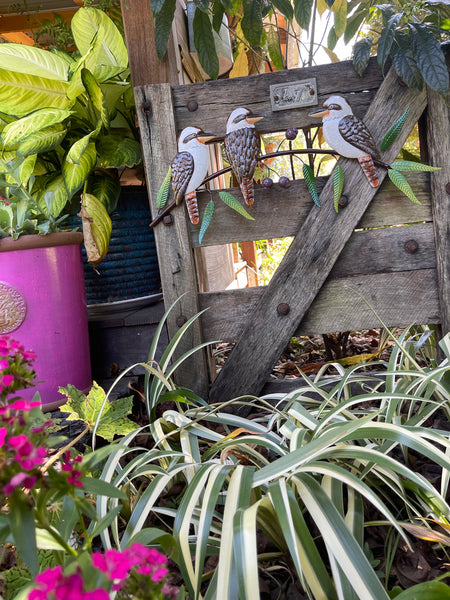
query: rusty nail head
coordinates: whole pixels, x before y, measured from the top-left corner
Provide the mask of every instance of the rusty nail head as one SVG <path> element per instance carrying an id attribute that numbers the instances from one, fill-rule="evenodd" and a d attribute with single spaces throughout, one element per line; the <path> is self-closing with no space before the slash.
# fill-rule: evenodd
<path id="1" fill-rule="evenodd" d="M 412 254 L 416 253 L 419 248 L 419 245 L 416 240 L 407 240 L 409 241 L 405 242 L 404 247 L 407 252 Z"/>
<path id="2" fill-rule="evenodd" d="M 446 190 L 447 194 L 450 194 L 450 183 L 449 181 L 446 185 Z"/>
<path id="3" fill-rule="evenodd" d="M 170 214 L 168 214 L 163 217 L 163 223 L 168 226 L 172 225 L 174 221 L 173 216 Z"/>
<path id="4" fill-rule="evenodd" d="M 187 320 L 186 316 L 182 315 L 179 315 L 176 319 L 176 324 L 178 327 L 182 327 L 187 321 Z"/>
<path id="5" fill-rule="evenodd" d="M 192 100 L 188 102 L 187 107 L 190 112 L 194 112 L 198 109 L 198 105 L 197 101 L 193 100 Z"/>
<path id="6" fill-rule="evenodd" d="M 277 311 L 279 315 L 284 316 L 285 316 L 290 312 L 290 308 L 289 304 L 285 303 L 280 303 L 277 307 Z"/>
<path id="7" fill-rule="evenodd" d="M 151 103 L 147 101 L 146 101 L 142 104 L 141 109 L 141 111 L 145 114 L 150 114 L 151 112 Z"/>
<path id="8" fill-rule="evenodd" d="M 339 197 L 338 206 L 341 208 L 343 208 L 347 206 L 348 204 L 348 197 L 344 195 L 341 195 L 340 199 Z"/>
<path id="9" fill-rule="evenodd" d="M 309 91 L 310 96 L 314 96 L 315 95 L 315 91 L 312 87 Z"/>

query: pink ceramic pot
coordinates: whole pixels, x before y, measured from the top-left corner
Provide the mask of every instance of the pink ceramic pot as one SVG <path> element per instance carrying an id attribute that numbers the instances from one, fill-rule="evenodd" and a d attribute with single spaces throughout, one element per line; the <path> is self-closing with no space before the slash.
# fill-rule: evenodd
<path id="1" fill-rule="evenodd" d="M 56 405 L 64 399 L 58 392 L 58 387 L 72 384 L 82 390 L 87 390 L 92 383 L 89 344 L 86 296 L 80 245 L 82 241 L 82 234 L 77 232 L 51 234 L 43 236 L 35 235 L 24 236 L 15 241 L 9 238 L 0 239 L 0 334 L 7 334 L 38 355 L 34 363 L 37 385 L 20 393 L 22 397 L 31 398 L 35 391 L 39 391 L 43 405 Z"/>

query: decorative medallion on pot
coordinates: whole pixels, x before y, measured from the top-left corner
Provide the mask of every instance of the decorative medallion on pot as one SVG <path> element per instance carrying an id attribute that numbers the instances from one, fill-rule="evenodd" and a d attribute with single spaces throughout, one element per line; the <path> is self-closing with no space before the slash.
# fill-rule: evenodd
<path id="1" fill-rule="evenodd" d="M 0 334 L 7 334 L 15 330 L 21 325 L 25 318 L 26 312 L 26 302 L 24 297 L 15 287 L 11 286 L 4 282 L 0 282 Z"/>

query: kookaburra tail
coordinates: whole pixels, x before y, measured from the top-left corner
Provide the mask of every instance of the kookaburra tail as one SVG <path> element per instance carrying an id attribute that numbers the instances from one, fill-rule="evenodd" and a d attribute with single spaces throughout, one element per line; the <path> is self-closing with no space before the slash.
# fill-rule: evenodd
<path id="1" fill-rule="evenodd" d="M 321 108 L 312 112 L 310 116 L 323 117 L 323 133 L 325 140 L 330 147 L 341 155 L 348 158 L 357 158 L 371 186 L 376 188 L 379 184 L 379 179 L 372 159 L 380 159 L 380 153 L 372 136 L 365 124 L 353 114 L 350 106 L 346 100 L 339 96 L 332 96 L 324 101 Z"/>
<path id="2" fill-rule="evenodd" d="M 190 219 L 193 224 L 198 224 L 199 220 L 199 214 L 196 191 L 206 176 L 208 168 L 209 154 L 205 143 L 213 139 L 215 135 L 204 133 L 199 127 L 187 127 L 181 132 L 178 143 L 178 153 L 174 158 L 172 162 L 172 186 L 177 205 L 184 198 L 187 206 Z"/>
<path id="3" fill-rule="evenodd" d="M 251 205 L 254 201 L 254 196 L 253 177 L 258 158 L 260 151 L 260 137 L 255 128 L 254 123 L 262 119 L 262 115 L 253 115 L 250 110 L 243 108 L 237 108 L 230 115 L 227 121 L 226 134 L 224 141 L 227 157 L 234 173 L 238 181 L 246 204 Z"/>

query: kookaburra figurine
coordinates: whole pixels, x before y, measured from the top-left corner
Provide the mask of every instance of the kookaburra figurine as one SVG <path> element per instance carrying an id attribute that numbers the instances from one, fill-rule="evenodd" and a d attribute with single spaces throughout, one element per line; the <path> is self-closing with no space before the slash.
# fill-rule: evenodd
<path id="1" fill-rule="evenodd" d="M 310 113 L 310 116 L 323 117 L 323 136 L 328 145 L 339 154 L 348 158 L 357 158 L 371 186 L 376 187 L 380 184 L 372 159 L 380 159 L 380 153 L 373 138 L 366 125 L 354 115 L 348 102 L 342 96 L 332 96 L 324 101 L 321 108 Z"/>
<path id="2" fill-rule="evenodd" d="M 214 138 L 214 135 L 205 133 L 200 128 L 191 126 L 183 129 L 179 137 L 178 144 L 178 153 L 174 158 L 171 165 L 172 173 L 171 177 L 173 190 L 176 203 L 179 204 L 184 197 L 186 203 L 190 220 L 194 225 L 199 223 L 199 214 L 196 191 L 206 176 L 208 168 L 209 156 L 208 150 L 205 144 Z"/>
<path id="3" fill-rule="evenodd" d="M 226 128 L 226 135 L 224 141 L 225 149 L 228 160 L 238 181 L 245 201 L 247 205 L 252 205 L 254 201 L 254 196 L 253 177 L 259 154 L 261 144 L 259 135 L 255 128 L 255 123 L 263 118 L 263 116 L 252 114 L 250 110 L 241 107 L 234 110 L 228 118 Z"/>

